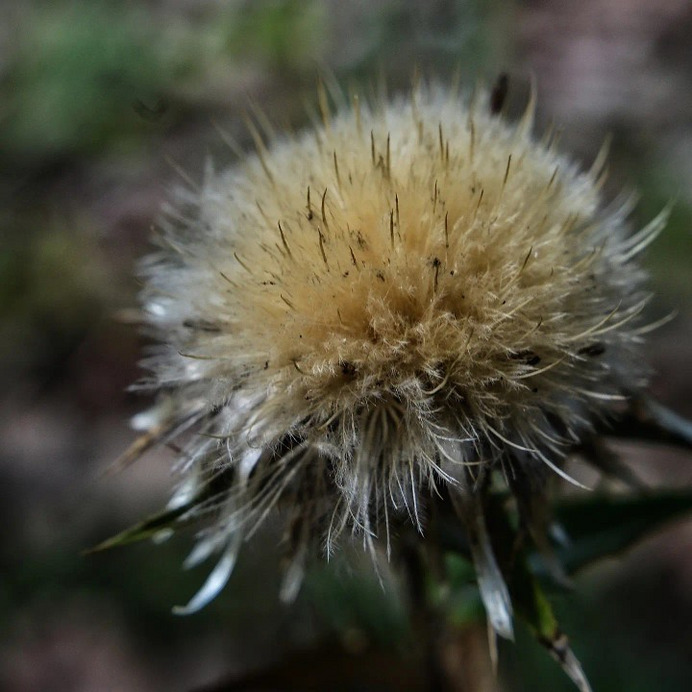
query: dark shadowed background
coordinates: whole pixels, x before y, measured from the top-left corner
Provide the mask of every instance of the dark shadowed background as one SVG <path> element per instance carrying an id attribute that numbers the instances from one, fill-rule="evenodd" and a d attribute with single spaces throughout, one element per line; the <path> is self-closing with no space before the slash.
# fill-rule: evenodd
<path id="1" fill-rule="evenodd" d="M 502 70 L 510 73 L 511 99 L 524 100 L 531 80 L 538 86 L 538 130 L 553 121 L 564 128 L 560 146 L 588 166 L 608 133 L 613 135 L 607 196 L 636 188 L 640 200 L 632 220 L 641 226 L 672 200 L 671 224 L 645 258 L 658 296 L 649 308 L 653 319 L 677 309 L 677 318 L 651 336 L 648 348 L 655 395 L 678 412 L 692 416 L 692 87 L 692 5 L 686 0 L 554 0 L 300 1 L 140 0 L 136 2 L 5 0 L 0 7 L 0 554 L 0 688 L 14 692 L 41 690 L 72 692 L 186 690 L 279 661 L 291 651 L 319 644 L 320 653 L 298 660 L 297 667 L 339 669 L 329 656 L 334 642 L 358 652 L 373 644 L 383 654 L 371 663 L 389 671 L 386 685 L 348 689 L 416 689 L 414 679 L 395 679 L 405 626 L 399 604 L 369 577 L 339 566 L 315 570 L 296 606 L 288 610 L 277 601 L 277 537 L 270 529 L 245 551 L 227 590 L 202 613 L 184 619 L 171 614 L 171 606 L 186 602 L 205 577 L 204 569 L 186 573 L 179 566 L 192 542 L 185 535 L 160 546 L 145 544 L 84 557 L 82 551 L 164 505 L 172 483 L 167 450 L 160 450 L 118 475 L 106 469 L 134 438 L 127 421 L 148 402 L 125 391 L 137 377 L 142 340 L 127 318 L 136 301 L 135 263 L 145 252 L 160 206 L 184 177 L 199 182 L 210 158 L 220 168 L 234 160 L 219 129 L 250 146 L 244 116 L 255 102 L 274 122 L 302 126 L 320 72 L 344 84 L 371 85 L 384 75 L 391 92 L 407 87 L 414 69 L 445 80 L 458 68 L 463 83 L 492 82 Z M 692 678 L 692 524 L 687 520 L 654 535 L 629 554 L 582 575 L 576 593 L 555 603 L 596 690 L 684 691 Z M 518 646 L 501 648 L 502 690 L 571 690 L 570 684 L 527 636 L 520 634 Z M 630 446 L 626 456 L 649 482 L 669 486 L 692 486 L 692 460 L 679 452 Z M 471 666 L 485 637 L 482 626 L 469 639 Z"/>

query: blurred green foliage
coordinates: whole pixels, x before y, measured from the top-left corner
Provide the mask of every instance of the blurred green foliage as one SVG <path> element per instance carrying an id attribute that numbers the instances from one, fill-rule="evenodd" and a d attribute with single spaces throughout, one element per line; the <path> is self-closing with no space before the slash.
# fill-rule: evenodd
<path id="1" fill-rule="evenodd" d="M 396 649 L 401 653 L 412 635 L 404 604 L 390 588 L 387 592 L 377 579 L 371 564 L 367 564 L 368 556 L 361 555 L 351 555 L 350 565 L 346 567 L 344 557 L 339 559 L 333 565 L 317 567 L 309 572 L 305 588 L 305 595 L 326 632 L 349 639 L 360 638 L 364 644 L 374 645 L 379 648 Z M 361 569 L 354 569 L 353 565 L 361 565 Z"/>
<path id="2" fill-rule="evenodd" d="M 682 301 L 692 299 L 692 204 L 680 195 L 679 186 L 681 181 L 673 180 L 672 171 L 657 169 L 650 171 L 642 166 L 640 181 L 641 201 L 636 216 L 646 222 L 670 204 L 670 215 L 666 227 L 647 252 L 645 260 L 653 275 L 658 292 L 666 297 L 667 301 L 680 305 Z"/>
<path id="3" fill-rule="evenodd" d="M 47 5 L 28 5 L 20 10 L 19 15 L 23 30 L 11 38 L 12 49 L 0 88 L 4 96 L 5 105 L 0 116 L 0 146 L 5 154 L 24 167 L 59 156 L 95 154 L 106 145 L 124 141 L 136 134 L 141 125 L 141 119 L 134 116 L 133 104 L 155 102 L 174 81 L 180 66 L 174 56 L 164 56 L 159 34 L 137 6 L 130 5 L 125 13 L 118 5 L 99 0 L 92 3 L 58 3 Z"/>
<path id="4" fill-rule="evenodd" d="M 271 0 L 267 2 L 245 2 L 228 17 L 226 44 L 228 52 L 235 57 L 259 60 L 269 68 L 284 73 L 298 72 L 303 69 L 316 69 L 326 47 L 327 9 L 325 3 L 314 0 Z"/>

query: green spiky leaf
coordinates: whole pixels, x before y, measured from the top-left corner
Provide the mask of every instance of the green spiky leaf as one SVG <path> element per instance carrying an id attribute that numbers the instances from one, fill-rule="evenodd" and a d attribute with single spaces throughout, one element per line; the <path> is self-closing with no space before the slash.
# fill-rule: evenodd
<path id="1" fill-rule="evenodd" d="M 160 512 L 100 543 L 85 552 L 92 553 L 148 539 L 168 529 L 172 529 L 175 524 L 177 529 L 181 519 L 197 505 L 199 499 L 193 499 L 181 506 Z"/>
<path id="2" fill-rule="evenodd" d="M 573 574 L 598 560 L 621 552 L 633 546 L 637 541 L 666 523 L 679 518 L 692 510 L 692 494 L 688 491 L 630 497 L 593 496 L 559 505 L 554 510 L 555 519 L 566 535 L 567 541 L 557 547 L 557 555 L 567 574 Z"/>
<path id="3" fill-rule="evenodd" d="M 581 692 L 589 692 L 591 688 L 579 662 L 569 646 L 567 637 L 562 633 L 551 604 L 535 576 L 530 572 L 528 564 L 525 560 L 521 559 L 516 562 L 509 582 L 509 586 L 516 614 L 527 624 L 538 641 L 543 645 Z"/>

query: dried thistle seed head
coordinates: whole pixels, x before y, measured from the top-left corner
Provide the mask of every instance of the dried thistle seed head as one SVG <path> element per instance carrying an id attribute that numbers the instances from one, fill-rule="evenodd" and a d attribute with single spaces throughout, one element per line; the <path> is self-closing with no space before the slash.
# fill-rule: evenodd
<path id="1" fill-rule="evenodd" d="M 599 190 L 600 163 L 586 174 L 531 133 L 532 108 L 519 124 L 509 124 L 493 113 L 487 95 L 472 101 L 438 87 L 422 87 L 390 103 L 354 106 L 332 115 L 324 108 L 324 122 L 312 131 L 258 145 L 257 152 L 224 174 L 208 173 L 201 191 L 187 194 L 165 224 L 160 251 L 147 261 L 144 300 L 147 319 L 162 345 L 148 363 L 152 373 L 149 384 L 163 392 L 159 412 L 146 426 L 150 441 L 172 438 L 190 428 L 199 432 L 183 449 L 178 466 L 185 480 L 172 503 L 186 516 L 209 518 L 190 562 L 221 551 L 223 558 L 188 610 L 200 607 L 222 587 L 241 544 L 276 505 L 285 506 L 291 559 L 285 594 L 296 590 L 304 557 L 314 543 L 325 542 L 328 551 L 341 533 L 356 531 L 371 548 L 378 537 L 389 547 L 392 527 L 404 515 L 423 531 L 427 506 L 440 488 L 447 492 L 470 533 L 484 598 L 497 631 L 512 634 L 508 598 L 487 538 L 480 497 L 490 470 L 501 469 L 531 520 L 549 468 L 561 473 L 560 460 L 594 418 L 642 382 L 644 370 L 638 352 L 641 330 L 636 319 L 646 301 L 642 273 L 633 260 L 660 230 L 662 217 L 632 236 L 627 229 L 623 207 L 604 209 Z"/>

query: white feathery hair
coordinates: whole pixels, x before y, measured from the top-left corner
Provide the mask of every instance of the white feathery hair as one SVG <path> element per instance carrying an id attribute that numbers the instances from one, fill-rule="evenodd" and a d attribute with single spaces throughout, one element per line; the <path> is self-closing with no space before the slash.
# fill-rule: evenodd
<path id="1" fill-rule="evenodd" d="M 272 136 L 266 145 L 256 132 L 256 151 L 222 174 L 208 171 L 200 190 L 183 192 L 167 211 L 157 251 L 145 261 L 143 301 L 146 322 L 160 344 L 145 364 L 152 374 L 142 384 L 160 391 L 160 402 L 142 426 L 151 441 L 169 441 L 193 429 L 176 465 L 183 479 L 171 506 L 189 507 L 189 516 L 206 520 L 189 565 L 218 552 L 222 557 L 203 588 L 181 613 L 200 608 L 220 590 L 230 575 L 240 546 L 278 505 L 286 516 L 290 559 L 283 596 L 296 594 L 306 557 L 317 544 L 330 552 L 343 532 L 357 533 L 371 550 L 382 544 L 389 552 L 398 525 L 407 517 L 422 534 L 429 505 L 447 496 L 466 526 L 485 604 L 497 633 L 511 637 L 511 605 L 484 526 L 482 490 L 497 469 L 514 492 L 540 495 L 551 471 L 564 475 L 561 460 L 595 420 L 646 380 L 639 347 L 645 330 L 639 316 L 648 299 L 636 258 L 665 224 L 664 214 L 633 235 L 627 225 L 628 204 L 604 205 L 601 193 L 603 156 L 586 173 L 557 151 L 549 135 L 539 142 L 532 134 L 533 98 L 522 120 L 511 124 L 490 109 L 488 93 L 469 98 L 453 89 L 420 85 L 390 102 L 344 104 L 333 114 L 321 93 L 323 121 L 297 135 Z"/>

